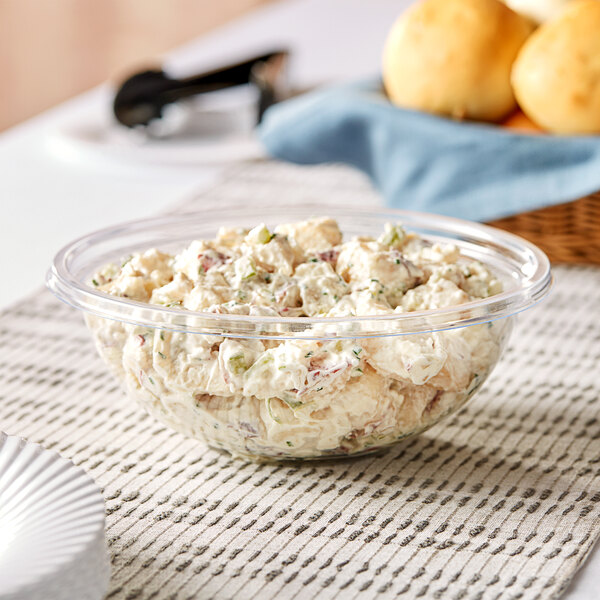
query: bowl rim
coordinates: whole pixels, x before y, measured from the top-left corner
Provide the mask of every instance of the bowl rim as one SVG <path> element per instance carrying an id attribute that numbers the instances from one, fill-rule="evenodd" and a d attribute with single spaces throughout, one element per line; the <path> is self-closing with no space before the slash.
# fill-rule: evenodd
<path id="1" fill-rule="evenodd" d="M 402 222 L 409 231 L 416 225 L 430 231 L 445 233 L 432 239 L 447 237 L 448 242 L 457 243 L 457 239 L 449 236 L 461 235 L 468 239 L 509 252 L 522 259 L 519 286 L 488 297 L 457 305 L 435 309 L 392 314 L 331 317 L 295 317 L 222 314 L 149 304 L 108 294 L 92 287 L 72 272 L 71 263 L 79 255 L 102 241 L 153 230 L 164 230 L 188 225 L 196 220 L 205 223 L 212 219 L 217 226 L 218 217 L 256 216 L 255 223 L 261 223 L 261 214 L 273 217 L 278 209 L 266 204 L 254 203 L 244 206 L 228 206 L 207 212 L 198 210 L 131 221 L 100 229 L 75 239 L 58 251 L 46 276 L 46 286 L 63 302 L 96 316 L 151 328 L 236 338 L 277 339 L 316 339 L 382 337 L 446 330 L 487 322 L 510 316 L 529 308 L 547 295 L 553 282 L 549 259 L 541 249 L 519 236 L 479 223 L 431 213 L 378 207 L 343 207 L 339 205 L 308 203 L 280 208 L 283 222 L 291 222 L 290 213 L 305 218 L 321 214 L 335 218 L 341 217 L 372 218 Z M 347 331 L 335 331 L 335 326 L 348 325 Z"/>

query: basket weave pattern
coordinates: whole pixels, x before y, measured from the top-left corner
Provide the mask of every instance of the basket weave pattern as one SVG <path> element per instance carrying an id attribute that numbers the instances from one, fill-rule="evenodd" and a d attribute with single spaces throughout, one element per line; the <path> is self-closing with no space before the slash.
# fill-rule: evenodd
<path id="1" fill-rule="evenodd" d="M 553 263 L 600 264 L 600 192 L 575 201 L 524 213 L 493 221 L 488 224 L 521 236 L 538 245 L 548 256 Z"/>

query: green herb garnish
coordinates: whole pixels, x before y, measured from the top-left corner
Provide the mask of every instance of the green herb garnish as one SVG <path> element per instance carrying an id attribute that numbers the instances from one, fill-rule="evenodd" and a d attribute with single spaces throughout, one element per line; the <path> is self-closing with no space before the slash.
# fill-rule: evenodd
<path id="1" fill-rule="evenodd" d="M 379 238 L 380 243 L 384 245 L 394 247 L 401 246 L 404 242 L 406 238 L 406 234 L 402 226 L 398 225 L 386 225 L 384 234 Z"/>
<path id="2" fill-rule="evenodd" d="M 277 423 L 281 423 L 280 419 L 273 414 L 271 406 L 271 402 L 272 398 L 268 398 L 266 401 L 266 405 L 268 413 L 272 420 Z"/>
<path id="3" fill-rule="evenodd" d="M 246 363 L 244 354 L 240 353 L 233 356 L 229 358 L 230 371 L 235 374 L 238 375 L 242 374 L 248 370 L 248 366 Z"/>
<path id="4" fill-rule="evenodd" d="M 282 400 L 293 410 L 302 406 L 303 406 L 303 402 L 295 400 L 290 400 L 283 398 Z"/>
<path id="5" fill-rule="evenodd" d="M 256 234 L 256 238 L 259 244 L 265 244 L 269 243 L 274 236 L 271 234 L 266 226 L 263 226 Z"/>

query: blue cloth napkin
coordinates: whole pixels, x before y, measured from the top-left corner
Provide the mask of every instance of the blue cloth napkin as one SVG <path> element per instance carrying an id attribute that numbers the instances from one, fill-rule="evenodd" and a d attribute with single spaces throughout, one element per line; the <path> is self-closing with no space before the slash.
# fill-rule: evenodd
<path id="1" fill-rule="evenodd" d="M 302 164 L 341 162 L 357 167 L 369 175 L 390 206 L 430 212 L 484 221 L 573 200 L 600 190 L 600 136 L 568 137 L 518 134 L 496 126 L 454 121 L 419 112 L 400 109 L 390 104 L 381 91 L 380 81 L 367 84 L 347 85 L 306 94 L 268 108 L 258 132 L 269 154 L 276 158 Z"/>

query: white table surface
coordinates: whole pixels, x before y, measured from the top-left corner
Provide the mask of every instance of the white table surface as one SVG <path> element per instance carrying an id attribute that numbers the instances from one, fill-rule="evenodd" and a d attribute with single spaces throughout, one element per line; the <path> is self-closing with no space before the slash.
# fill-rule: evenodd
<path id="1" fill-rule="evenodd" d="M 208 186 L 222 172 L 224 165 L 194 164 L 164 166 L 83 156 L 76 152 L 58 152 L 51 142 L 53 133 L 64 123 L 97 110 L 98 114 L 108 110 L 109 89 L 102 85 L 0 135 L 0 264 L 3 276 L 0 291 L 0 308 L 14 302 L 40 286 L 53 256 L 60 247 L 76 237 L 101 227 L 155 213 L 189 194 Z M 323 83 L 363 77 L 377 73 L 385 34 L 396 17 L 412 0 L 287 0 L 260 9 L 180 48 L 170 55 L 167 66 L 173 74 L 196 72 L 281 45 L 291 49 L 290 80 L 294 87 L 303 88 Z M 600 596 L 600 552 L 597 547 L 565 596 L 569 600 L 594 600 Z"/>

